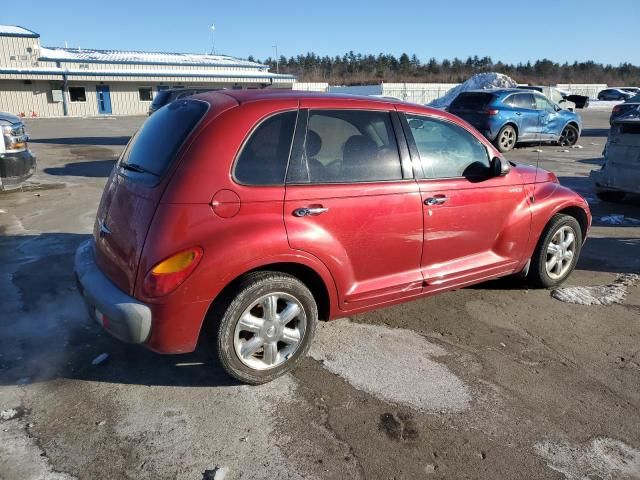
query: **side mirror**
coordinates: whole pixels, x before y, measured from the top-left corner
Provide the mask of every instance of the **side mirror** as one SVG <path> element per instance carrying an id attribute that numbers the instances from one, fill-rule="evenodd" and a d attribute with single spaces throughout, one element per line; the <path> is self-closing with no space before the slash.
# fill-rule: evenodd
<path id="1" fill-rule="evenodd" d="M 509 162 L 505 159 L 501 157 L 494 157 L 491 161 L 490 166 L 492 175 L 495 177 L 502 176 L 506 176 L 509 172 L 511 168 Z"/>

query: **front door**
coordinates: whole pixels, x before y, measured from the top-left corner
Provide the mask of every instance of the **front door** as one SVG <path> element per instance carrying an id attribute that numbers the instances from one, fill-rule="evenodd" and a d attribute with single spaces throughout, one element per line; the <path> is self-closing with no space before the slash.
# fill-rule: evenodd
<path id="1" fill-rule="evenodd" d="M 98 113 L 101 114 L 111 114 L 112 112 L 110 97 L 110 93 L 109 86 L 105 85 L 97 85 L 96 88 L 97 97 Z"/>
<path id="2" fill-rule="evenodd" d="M 421 264 L 427 291 L 435 291 L 511 272 L 522 260 L 528 238 L 530 223 L 529 206 L 520 176 L 513 170 L 505 176 L 491 176 L 488 150 L 472 133 L 455 123 L 431 117 L 407 114 L 407 127 L 412 155 L 419 158 L 424 178 L 418 181 L 423 206 L 424 230 L 424 246 Z"/>
<path id="3" fill-rule="evenodd" d="M 396 135 L 399 125 L 389 111 L 339 110 L 302 110 L 286 184 L 284 216 L 290 247 L 313 254 L 328 266 L 335 278 L 341 308 L 349 310 L 420 294 L 423 281 L 420 269 L 423 233 L 420 193 L 411 173 L 403 172 Z"/>

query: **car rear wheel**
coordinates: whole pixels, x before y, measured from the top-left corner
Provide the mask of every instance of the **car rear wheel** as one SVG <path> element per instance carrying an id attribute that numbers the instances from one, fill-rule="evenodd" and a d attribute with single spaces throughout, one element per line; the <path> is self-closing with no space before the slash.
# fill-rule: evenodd
<path id="1" fill-rule="evenodd" d="M 559 145 L 564 146 L 572 146 L 576 144 L 578 140 L 579 136 L 578 130 L 575 126 L 571 125 L 567 125 L 562 132 L 559 141 Z"/>
<path id="2" fill-rule="evenodd" d="M 517 135 L 516 131 L 514 127 L 510 125 L 506 125 L 501 128 L 495 140 L 494 139 L 494 144 L 499 151 L 503 153 L 509 151 L 515 147 L 517 140 Z"/>
<path id="3" fill-rule="evenodd" d="M 597 192 L 597 196 L 602 200 L 608 202 L 618 202 L 622 201 L 625 197 L 627 193 L 620 191 L 601 191 Z"/>
<path id="4" fill-rule="evenodd" d="M 552 218 L 545 229 L 540 239 L 533 256 L 528 278 L 534 284 L 545 288 L 554 287 L 564 282 L 574 269 L 580 253 L 582 244 L 582 234 L 580 225 L 574 217 L 562 214 L 556 214 Z"/>
<path id="5" fill-rule="evenodd" d="M 216 340 L 218 357 L 223 367 L 231 376 L 245 383 L 254 384 L 266 383 L 292 370 L 307 353 L 314 335 L 318 318 L 318 311 L 314 297 L 305 284 L 292 276 L 274 272 L 257 272 L 248 275 L 240 282 L 234 296 L 227 305 L 219 323 Z"/>

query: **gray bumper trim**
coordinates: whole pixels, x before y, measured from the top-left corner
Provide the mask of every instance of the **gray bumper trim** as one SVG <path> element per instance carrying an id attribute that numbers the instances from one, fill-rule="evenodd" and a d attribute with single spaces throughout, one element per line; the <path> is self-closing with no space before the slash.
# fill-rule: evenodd
<path id="1" fill-rule="evenodd" d="M 148 306 L 123 292 L 108 279 L 98 267 L 95 261 L 95 246 L 93 238 L 82 243 L 76 251 L 74 266 L 79 289 L 88 307 L 92 318 L 101 323 L 96 317 L 96 308 L 109 319 L 103 327 L 116 338 L 128 343 L 143 343 L 148 340 L 151 332 L 152 314 Z"/>

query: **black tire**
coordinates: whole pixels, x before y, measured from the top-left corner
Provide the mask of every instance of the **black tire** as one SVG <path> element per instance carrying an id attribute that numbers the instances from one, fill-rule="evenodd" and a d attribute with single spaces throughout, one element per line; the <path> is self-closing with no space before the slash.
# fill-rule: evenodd
<path id="1" fill-rule="evenodd" d="M 493 143 L 499 151 L 503 153 L 512 150 L 515 146 L 517 142 L 517 133 L 515 129 L 512 125 L 504 125 L 500 130 Z"/>
<path id="2" fill-rule="evenodd" d="M 564 282 L 573 271 L 578 260 L 581 250 L 583 237 L 580 225 L 574 217 L 563 214 L 556 214 L 549 221 L 542 234 L 533 255 L 529 272 L 528 277 L 529 282 L 536 286 L 544 288 L 554 287 Z M 572 260 L 568 263 L 568 267 L 559 278 L 553 278 L 547 271 L 547 265 L 546 265 L 549 246 L 556 233 L 564 227 L 569 227 L 575 235 L 574 240 L 575 244 Z"/>
<path id="3" fill-rule="evenodd" d="M 241 279 L 237 287 L 213 312 L 218 314 L 219 321 L 216 328 L 209 329 L 215 338 L 208 337 L 215 343 L 218 357 L 222 366 L 229 375 L 242 382 L 255 385 L 268 382 L 292 370 L 307 353 L 315 334 L 318 317 L 318 309 L 313 295 L 303 282 L 290 275 L 276 272 L 254 272 Z M 236 333 L 236 327 L 242 314 L 254 303 L 263 296 L 278 292 L 287 295 L 295 299 L 302 308 L 306 319 L 306 324 L 300 340 L 295 351 L 283 359 L 282 363 L 264 370 L 253 368 L 244 363 L 236 352 L 234 344 Z M 267 348 L 263 347 L 263 357 Z M 293 321 L 300 321 L 298 316 Z M 277 340 L 271 343 L 279 344 Z M 261 335 L 256 332 L 255 336 Z"/>
<path id="4" fill-rule="evenodd" d="M 597 192 L 597 197 L 606 202 L 610 202 L 614 203 L 622 201 L 625 198 L 626 194 L 625 192 L 617 191 L 609 190 L 611 191 L 601 191 Z"/>
<path id="5" fill-rule="evenodd" d="M 575 145 L 578 141 L 579 137 L 579 131 L 575 126 L 571 125 L 567 125 L 563 130 L 561 134 L 560 138 L 558 142 L 560 146 L 571 146 Z"/>

